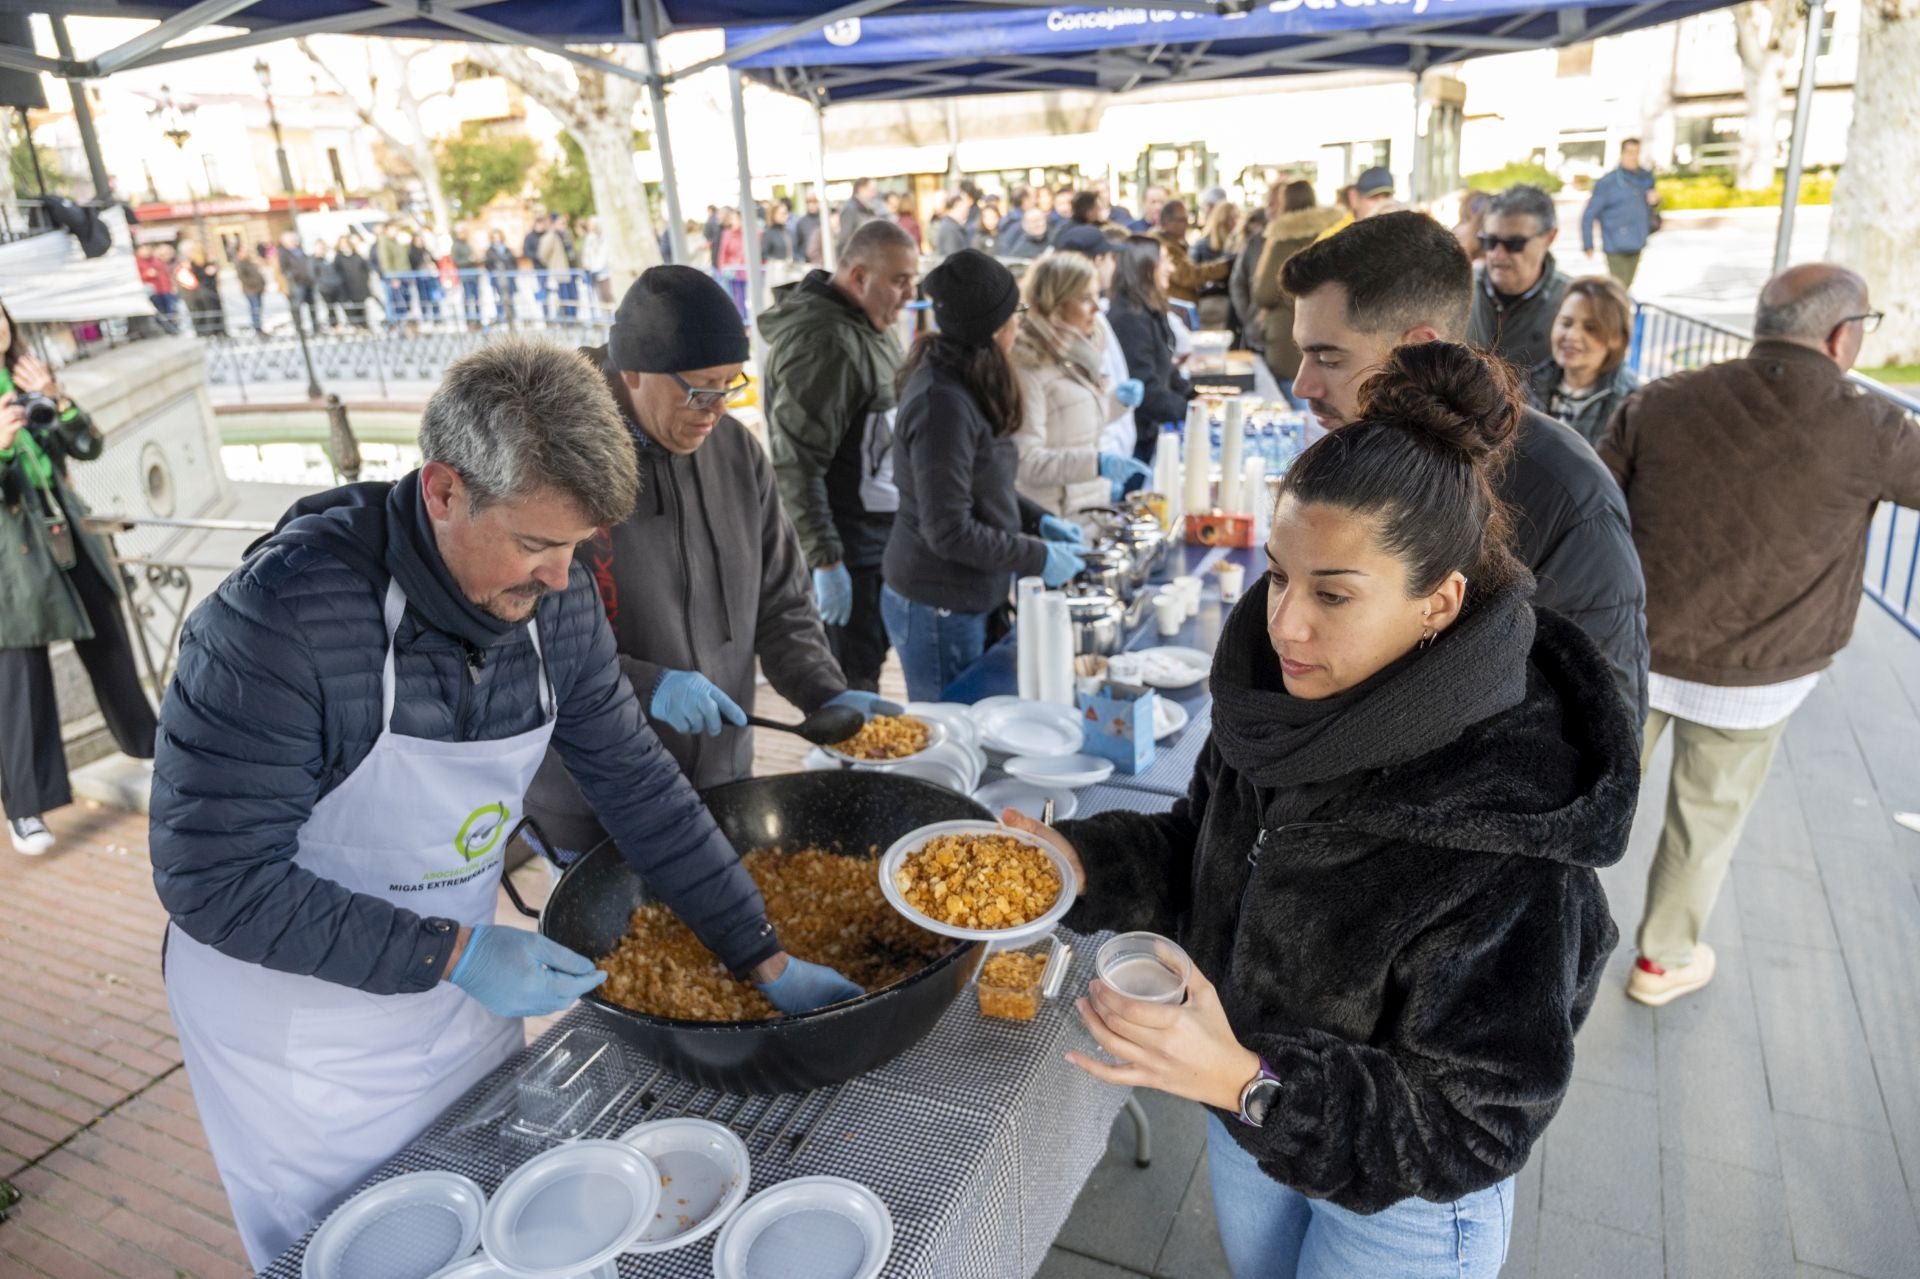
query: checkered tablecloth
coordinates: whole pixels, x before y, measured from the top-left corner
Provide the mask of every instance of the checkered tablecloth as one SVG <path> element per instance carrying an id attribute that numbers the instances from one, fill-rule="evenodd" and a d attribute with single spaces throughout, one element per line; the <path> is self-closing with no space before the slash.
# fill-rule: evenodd
<path id="1" fill-rule="evenodd" d="M 971 989 L 963 993 L 922 1043 L 838 1090 L 773 1097 L 728 1096 L 663 1077 L 650 1086 L 659 1103 L 589 1135 L 603 1138 L 639 1119 L 691 1113 L 719 1119 L 744 1137 L 752 1153 L 752 1191 L 801 1175 L 839 1175 L 872 1187 L 890 1210 L 896 1233 L 886 1279 L 1001 1279 L 1037 1270 L 1107 1142 L 1109 1130 L 1128 1093 L 1094 1080 L 1062 1060 L 1067 1049 L 1092 1047 L 1070 1001 L 1090 981 L 1099 938 L 1060 931 L 1075 953 L 1060 999 L 1046 1001 L 1034 1022 L 1020 1023 L 982 1018 Z M 596 1024 L 597 1014 L 579 1007 L 478 1086 L 431 1128 L 389 1161 L 368 1183 L 431 1167 L 458 1170 L 492 1194 L 507 1173 L 494 1132 L 468 1122 L 499 1085 L 571 1027 Z M 674 1252 L 620 1259 L 622 1279 L 707 1279 L 716 1235 Z M 305 1239 L 263 1272 L 271 1279 L 299 1279 Z"/>

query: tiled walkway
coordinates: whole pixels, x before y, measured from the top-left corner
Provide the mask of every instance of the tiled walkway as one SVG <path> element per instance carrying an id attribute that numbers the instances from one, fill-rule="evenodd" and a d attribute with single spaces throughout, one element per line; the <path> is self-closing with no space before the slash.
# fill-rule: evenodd
<path id="1" fill-rule="evenodd" d="M 1583 1036 L 1569 1100 L 1522 1176 L 1509 1275 L 1522 1279 L 1773 1279 L 1912 1279 L 1920 1264 L 1920 837 L 1893 824 L 1893 811 L 1920 811 L 1920 646 L 1869 606 L 1854 644 L 1796 719 L 1708 936 L 1721 951 L 1721 977 L 1703 994 L 1654 1014 L 1617 995 L 1630 954 L 1624 947 Z M 151 894 L 143 817 L 72 808 L 53 818 L 61 848 L 36 861 L 0 849 L 0 926 L 8 969 L 0 990 L 0 1172 L 27 1196 L 0 1229 L 0 1276 L 228 1279 L 246 1270 L 200 1135 L 160 991 L 156 960 L 163 917 Z M 1041 1273 L 1051 1279 L 1222 1276 L 1194 1108 L 1147 1094 L 1157 1152 L 1151 1170 L 1135 1170 L 1125 1120 Z M 1604 876 L 1623 933 L 1636 921 L 1663 791 L 1650 787 L 1628 858 Z M 804 744 L 763 734 L 759 765 L 766 773 L 798 767 Z M 769 693 L 761 712 L 790 714 Z"/>

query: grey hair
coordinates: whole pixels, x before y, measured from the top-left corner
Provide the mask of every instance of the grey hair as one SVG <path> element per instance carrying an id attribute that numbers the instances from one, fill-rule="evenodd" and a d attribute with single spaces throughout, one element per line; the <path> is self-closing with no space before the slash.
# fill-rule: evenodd
<path id="1" fill-rule="evenodd" d="M 1762 290 L 1755 309 L 1754 330 L 1755 338 L 1779 338 L 1821 344 L 1844 319 L 1865 309 L 1869 286 L 1859 274 L 1846 268 L 1823 264 L 1807 264 L 1793 267 L 1768 282 Z"/>
<path id="2" fill-rule="evenodd" d="M 1557 225 L 1554 205 L 1547 193 L 1538 187 L 1518 183 L 1496 194 L 1490 203 L 1487 212 L 1487 216 L 1510 216 L 1529 215 L 1535 218 L 1539 235 L 1551 230 Z"/>
<path id="3" fill-rule="evenodd" d="M 858 263 L 872 263 L 888 250 L 903 248 L 917 251 L 918 247 L 913 237 L 896 223 L 877 217 L 860 224 L 849 238 L 841 254 L 843 267 Z"/>
<path id="4" fill-rule="evenodd" d="M 622 523 L 634 510 L 639 482 L 634 444 L 601 372 L 575 351 L 532 338 L 508 337 L 489 344 L 450 365 L 424 411 L 418 439 L 424 461 L 444 463 L 460 475 L 468 490 L 474 514 L 498 503 L 523 499 L 542 489 L 553 489 L 571 499 L 590 523 L 602 528 Z"/>

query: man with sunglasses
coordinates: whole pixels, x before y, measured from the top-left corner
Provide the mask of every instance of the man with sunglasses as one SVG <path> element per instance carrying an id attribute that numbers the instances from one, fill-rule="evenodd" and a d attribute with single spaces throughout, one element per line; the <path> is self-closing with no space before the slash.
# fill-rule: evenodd
<path id="1" fill-rule="evenodd" d="M 634 515 L 585 543 L 580 553 L 598 583 L 624 671 L 664 744 L 697 789 L 745 778 L 751 774 L 753 747 L 745 711 L 754 704 L 756 658 L 774 690 L 807 714 L 831 703 L 891 714 L 900 709 L 868 692 L 851 691 L 829 648 L 800 542 L 780 502 L 767 452 L 726 409 L 742 388 L 749 345 L 743 321 L 725 289 L 698 269 L 670 265 L 651 268 L 633 284 L 617 309 L 607 346 L 581 352 L 602 372 L 635 442 L 641 491 Z M 561 860 L 596 845 L 605 835 L 559 759 L 550 752 L 527 796 L 527 807 Z"/>
<path id="2" fill-rule="evenodd" d="M 1859 607 L 1868 531 L 1879 501 L 1920 507 L 1920 421 L 1845 377 L 1878 321 L 1862 277 L 1837 265 L 1809 264 L 1791 268 L 1767 284 L 1757 301 L 1753 345 L 1746 357 L 1660 379 L 1634 394 L 1616 412 L 1598 452 L 1625 492 L 1645 576 L 1652 673 L 1642 768 L 1669 727 L 1674 740 L 1671 786 L 1626 993 L 1654 1007 L 1701 988 L 1715 976 L 1715 955 L 1700 938 L 1790 716 L 1813 693 L 1821 672 L 1850 640 Z"/>
<path id="3" fill-rule="evenodd" d="M 1485 254 L 1475 270 L 1475 285 L 1467 343 L 1501 356 L 1525 371 L 1549 357 L 1551 327 L 1571 280 L 1556 265 L 1550 250 L 1557 235 L 1556 214 L 1551 198 L 1539 188 L 1518 184 L 1494 196 L 1478 237 Z"/>

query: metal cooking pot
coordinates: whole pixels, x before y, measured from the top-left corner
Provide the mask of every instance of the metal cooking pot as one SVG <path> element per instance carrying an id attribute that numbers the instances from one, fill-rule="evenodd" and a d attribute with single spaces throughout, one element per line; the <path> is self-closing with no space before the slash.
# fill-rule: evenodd
<path id="1" fill-rule="evenodd" d="M 1130 582 L 1134 567 L 1134 556 L 1127 546 L 1109 539 L 1102 539 L 1081 553 L 1085 567 L 1076 577 L 1076 581 L 1105 591 L 1120 600 L 1130 599 L 1133 592 Z"/>
<path id="2" fill-rule="evenodd" d="M 725 1091 L 748 1093 L 801 1091 L 838 1084 L 883 1063 L 922 1039 L 973 977 L 986 951 L 983 943 L 955 942 L 938 960 L 891 987 L 808 1014 L 747 1022 L 710 1023 L 649 1016 L 612 1003 L 595 991 L 583 998 L 605 1024 L 646 1056 L 681 1077 Z M 729 840 L 740 853 L 777 844 L 831 848 L 849 855 L 875 857 L 913 828 L 944 820 L 991 820 L 994 815 L 969 798 L 916 779 L 879 772 L 838 770 L 785 774 L 736 782 L 704 790 L 700 795 Z M 560 879 L 540 916 L 540 933 L 587 956 L 605 956 L 624 938 L 632 911 L 652 896 L 609 839 L 572 865 Z"/>
<path id="3" fill-rule="evenodd" d="M 1074 639 L 1075 656 L 1094 654 L 1108 657 L 1119 652 L 1124 648 L 1126 607 L 1116 595 L 1104 589 L 1083 587 L 1068 590 L 1067 606 Z"/>

